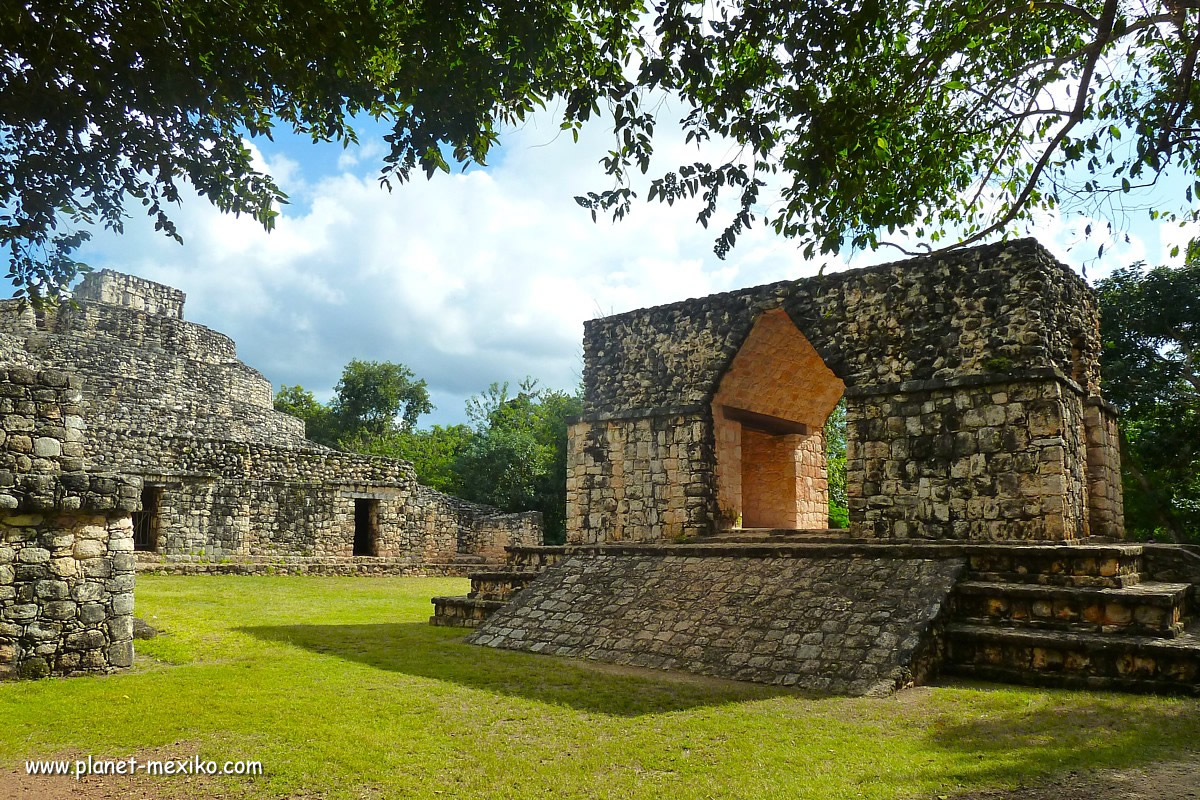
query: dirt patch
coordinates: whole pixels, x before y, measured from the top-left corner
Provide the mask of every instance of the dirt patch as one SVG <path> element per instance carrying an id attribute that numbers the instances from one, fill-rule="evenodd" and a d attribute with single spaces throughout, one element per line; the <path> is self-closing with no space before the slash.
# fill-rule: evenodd
<path id="1" fill-rule="evenodd" d="M 39 776 L 26 775 L 23 767 L 18 770 L 0 771 L 0 798 L 51 800 L 71 800 L 75 798 L 85 798 L 89 800 L 173 800 L 190 795 L 221 798 L 221 794 L 211 794 L 203 787 L 196 785 L 175 786 L 172 779 L 152 779 L 145 776 L 88 776 L 78 780 L 65 776 Z M 179 778 L 179 782 L 186 782 L 195 778 Z"/>
<path id="2" fill-rule="evenodd" d="M 1186 800 L 1200 797 L 1200 755 L 1179 761 L 1161 762 L 1135 768 L 1104 770 L 1086 773 L 1073 772 L 1050 781 L 1014 789 L 977 792 L 953 796 L 953 800 L 1111 800 L 1118 797 L 1124 800 Z"/>
<path id="3" fill-rule="evenodd" d="M 183 798 L 230 798 L 243 796 L 244 792 L 234 782 L 238 779 L 196 775 L 152 776 L 144 774 L 128 775 L 89 775 L 77 779 L 69 775 L 28 775 L 23 761 L 14 767 L 0 769 L 0 800 L 72 800 L 79 798 L 86 800 L 179 800 Z M 139 762 L 185 758 L 190 758 L 195 751 L 182 742 L 171 747 L 140 752 L 134 755 Z M 61 754 L 55 758 L 73 762 L 81 755 Z"/>

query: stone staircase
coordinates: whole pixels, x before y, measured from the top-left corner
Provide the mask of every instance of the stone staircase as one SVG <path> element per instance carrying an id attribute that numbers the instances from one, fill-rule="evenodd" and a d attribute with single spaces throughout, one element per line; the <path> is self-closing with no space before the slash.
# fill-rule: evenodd
<path id="1" fill-rule="evenodd" d="M 1143 545 L 1132 544 L 1085 544 L 1077 545 L 1014 545 L 981 547 L 967 556 L 967 571 L 956 586 L 952 597 L 950 618 L 944 629 L 944 672 L 1008 682 L 1080 688 L 1111 688 L 1146 691 L 1179 691 L 1200 694 L 1200 622 L 1188 616 L 1194 590 L 1192 582 L 1170 582 L 1147 579 Z"/>
<path id="2" fill-rule="evenodd" d="M 508 547 L 505 568 L 483 570 L 470 573 L 471 589 L 467 596 L 445 596 L 432 598 L 434 612 L 429 624 L 439 626 L 475 628 L 535 579 L 550 566 L 558 562 L 564 555 L 566 548 L 559 546 L 537 546 L 533 547 Z"/>

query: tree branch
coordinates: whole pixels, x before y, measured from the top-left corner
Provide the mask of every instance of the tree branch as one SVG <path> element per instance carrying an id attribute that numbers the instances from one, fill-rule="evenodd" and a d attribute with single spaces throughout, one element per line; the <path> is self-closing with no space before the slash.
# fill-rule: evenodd
<path id="1" fill-rule="evenodd" d="M 1002 229 L 1018 217 L 1054 154 L 1070 132 L 1083 120 L 1086 115 L 1088 92 L 1093 74 L 1101 53 L 1112 32 L 1118 4 L 1117 0 L 1106 0 L 1102 14 L 1100 36 L 1090 45 L 1091 49 L 1080 76 L 1075 105 L 1068 119 L 1046 146 L 1015 201 L 1000 219 L 958 243 L 934 252 L 940 252 L 965 247 L 983 239 Z"/>

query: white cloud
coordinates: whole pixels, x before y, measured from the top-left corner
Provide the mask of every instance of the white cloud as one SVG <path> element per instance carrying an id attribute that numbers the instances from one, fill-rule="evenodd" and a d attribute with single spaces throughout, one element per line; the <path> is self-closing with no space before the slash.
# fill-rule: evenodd
<path id="1" fill-rule="evenodd" d="M 459 420 L 464 398 L 495 381 L 517 381 L 529 374 L 554 387 L 573 388 L 579 379 L 582 321 L 594 316 L 807 273 L 791 245 L 756 227 L 730 262 L 720 262 L 710 251 L 717 232 L 694 224 L 695 208 L 638 205 L 626 221 L 593 223 L 572 197 L 604 183 L 596 161 L 608 145 L 599 129 L 578 145 L 530 126 L 507 137 L 502 161 L 489 169 L 416 180 L 389 193 L 379 187 L 375 176 L 381 145 L 370 139 L 330 176 L 312 179 L 317 170 L 271 154 L 268 143 L 255 157 L 275 174 L 295 202 L 283 208 L 275 230 L 267 235 L 253 220 L 222 215 L 202 200 L 188 196 L 174 215 L 186 243 L 181 247 L 155 234 L 142 218 L 132 217 L 122 238 L 100 236 L 84 256 L 91 264 L 130 272 L 183 288 L 188 294 L 187 317 L 232 335 L 242 358 L 278 384 L 300 383 L 325 395 L 352 357 L 403 361 L 428 380 L 440 406 L 432 421 Z M 684 155 L 673 142 L 668 160 Z"/>
<path id="2" fill-rule="evenodd" d="M 605 184 L 597 159 L 609 147 L 601 126 L 587 131 L 579 145 L 537 120 L 506 137 L 501 159 L 489 169 L 416 180 L 387 193 L 375 179 L 383 144 L 375 138 L 333 159 L 338 171 L 319 178 L 323 167 L 272 154 L 269 142 L 259 155 L 295 202 L 283 208 L 275 231 L 267 235 L 253 220 L 222 215 L 202 200 L 189 196 L 174 215 L 186 243 L 180 247 L 156 233 L 135 211 L 123 237 L 100 236 L 83 256 L 93 266 L 115 268 L 180 287 L 188 293 L 187 317 L 233 336 L 245 361 L 263 372 L 275 385 L 300 383 L 326 397 L 345 363 L 353 357 L 404 362 L 428 381 L 439 409 L 429 421 L 460 421 L 463 399 L 494 381 L 517 381 L 529 374 L 551 387 L 573 388 L 579 380 L 582 322 L 592 317 L 816 272 L 820 263 L 805 263 L 793 243 L 777 238 L 760 223 L 743 237 L 727 262 L 711 254 L 723 217 L 707 231 L 695 223 L 696 204 L 637 204 L 625 221 L 593 223 L 572 197 Z M 696 158 L 663 124 L 660 169 Z M 1048 223 L 1046 243 L 1070 264 L 1075 251 L 1063 249 L 1068 226 Z M 853 259 L 854 267 L 895 258 L 895 252 L 882 251 Z M 1147 250 L 1120 250 L 1122 259 Z"/>

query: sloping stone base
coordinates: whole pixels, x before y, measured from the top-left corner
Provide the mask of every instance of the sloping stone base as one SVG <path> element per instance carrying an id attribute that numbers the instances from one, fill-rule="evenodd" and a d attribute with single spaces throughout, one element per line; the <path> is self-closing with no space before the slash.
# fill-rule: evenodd
<path id="1" fill-rule="evenodd" d="M 467 641 L 480 645 L 598 660 L 618 664 L 689 671 L 718 677 L 788 685 L 815 691 L 857 695 L 884 694 L 923 678 L 939 659 L 936 630 L 952 589 L 966 562 L 960 558 L 927 559 L 850 554 L 798 558 L 730 548 L 713 555 L 683 555 L 667 547 L 595 549 L 571 555 L 545 572 L 472 634 Z"/>

